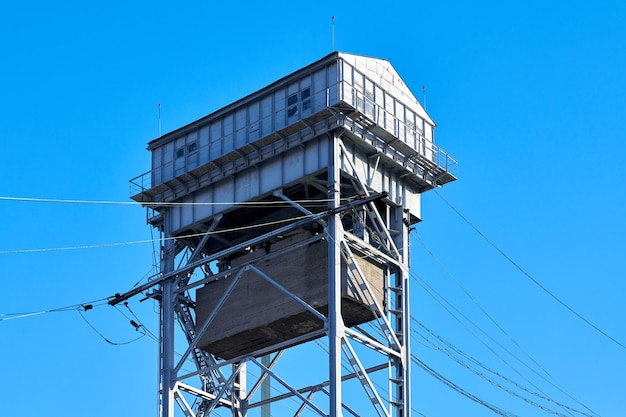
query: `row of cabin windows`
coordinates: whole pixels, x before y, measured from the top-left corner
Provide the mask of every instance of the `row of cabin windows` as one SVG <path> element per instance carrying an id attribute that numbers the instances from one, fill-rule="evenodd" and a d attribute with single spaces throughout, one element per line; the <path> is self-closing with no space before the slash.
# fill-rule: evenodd
<path id="1" fill-rule="evenodd" d="M 357 95 L 356 98 L 356 107 L 359 109 L 363 109 L 365 114 L 371 117 L 375 116 L 374 107 L 374 95 L 371 93 L 366 91 L 363 96 Z"/>
<path id="2" fill-rule="evenodd" d="M 288 107 L 287 112 L 288 117 L 292 117 L 298 114 L 300 111 L 303 112 L 310 109 L 312 105 L 311 102 L 311 91 L 309 87 L 297 93 L 289 96 L 287 100 Z M 187 154 L 191 154 L 197 150 L 197 142 L 193 142 L 187 146 Z M 177 159 L 185 156 L 185 147 L 178 148 L 175 155 Z"/>
<path id="3" fill-rule="evenodd" d="M 191 154 L 197 150 L 197 143 L 195 142 L 191 142 L 187 147 L 187 154 Z M 186 148 L 182 147 L 176 150 L 176 158 L 179 158 L 184 157 L 185 153 L 185 149 Z"/>
<path id="4" fill-rule="evenodd" d="M 287 114 L 288 118 L 294 117 L 300 112 L 304 112 L 311 108 L 311 91 L 309 87 L 287 97 Z M 370 116 L 374 116 L 374 98 L 372 93 L 365 92 L 364 97 L 356 96 L 356 101 L 357 107 L 363 108 L 366 114 Z M 186 154 L 191 154 L 197 150 L 198 146 L 196 142 L 193 142 L 187 145 Z M 177 149 L 175 154 L 176 158 L 181 158 L 185 156 L 185 146 Z M 415 124 L 407 120 L 406 123 L 411 132 L 415 130 Z"/>
<path id="5" fill-rule="evenodd" d="M 288 119 L 296 115 L 300 112 L 303 112 L 310 109 L 312 105 L 311 102 L 311 88 L 306 88 L 298 93 L 288 96 L 287 101 L 287 113 Z"/>

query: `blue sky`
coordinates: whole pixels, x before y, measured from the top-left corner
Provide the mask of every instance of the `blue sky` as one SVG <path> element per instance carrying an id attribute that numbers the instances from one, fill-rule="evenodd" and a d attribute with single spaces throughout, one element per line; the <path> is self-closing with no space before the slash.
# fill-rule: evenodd
<path id="1" fill-rule="evenodd" d="M 588 326 L 531 281 L 465 222 L 446 201 L 551 293 L 622 344 L 626 344 L 624 317 L 625 190 L 622 157 L 626 152 L 626 4 L 619 1 L 528 2 L 360 2 L 268 3 L 152 2 L 15 2 L 4 5 L 0 14 L 0 197 L 0 314 L 39 312 L 98 300 L 130 288 L 152 271 L 153 245 L 149 243 L 111 245 L 152 239 L 142 208 L 118 203 L 130 202 L 128 180 L 150 169 L 146 143 L 158 135 L 157 104 L 161 102 L 164 133 L 212 112 L 331 52 L 331 16 L 335 16 L 335 49 L 389 60 L 420 99 L 426 85 L 428 112 L 438 124 L 435 142 L 459 160 L 459 181 L 423 197 L 423 218 L 412 238 L 412 313 L 424 326 L 492 369 L 580 410 L 574 398 L 601 416 L 626 416 L 626 350 Z M 0 401 L 3 415 L 24 416 L 44 412 L 48 415 L 156 415 L 157 345 L 148 336 L 124 345 L 109 345 L 94 329 L 112 342 L 129 342 L 140 336 L 129 323 L 130 310 L 99 306 L 81 315 L 75 310 L 22 317 L 0 316 Z M 416 335 L 412 351 L 432 368 L 485 401 L 517 415 L 548 415 L 474 375 Z M 488 416 L 496 414 L 456 393 L 416 367 L 413 380 L 413 406 L 419 416 Z M 135 298 L 128 305 L 146 327 L 157 332 L 154 307 Z M 7 197 L 112 202 L 108 204 L 22 202 Z M 22 250 L 92 246 L 96 248 L 18 252 Z M 516 362 L 503 347 L 530 366 Z"/>

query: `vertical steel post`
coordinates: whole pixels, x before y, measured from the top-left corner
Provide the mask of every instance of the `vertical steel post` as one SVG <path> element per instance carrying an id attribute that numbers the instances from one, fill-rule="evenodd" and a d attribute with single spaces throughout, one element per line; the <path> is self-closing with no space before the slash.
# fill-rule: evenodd
<path id="1" fill-rule="evenodd" d="M 263 381 L 261 385 L 261 400 L 264 401 L 268 400 L 271 396 L 271 380 L 268 375 Z M 261 405 L 261 417 L 271 417 L 271 403 Z M 269 368 L 271 363 L 271 358 L 269 354 L 267 354 L 261 357 L 262 365 L 267 368 Z"/>
<path id="2" fill-rule="evenodd" d="M 398 417 L 407 417 L 411 415 L 410 373 L 411 355 L 410 343 L 411 335 L 410 329 L 411 315 L 409 300 L 410 296 L 409 281 L 410 253 L 408 220 L 403 217 L 410 215 L 399 206 L 396 210 L 395 217 L 398 226 L 397 228 L 402 231 L 398 238 L 402 240 L 396 243 L 400 251 L 402 268 L 398 271 L 397 277 L 397 283 L 402 289 L 400 302 L 402 314 L 398 329 L 401 333 L 402 338 L 400 339 L 403 347 L 402 361 L 397 368 L 397 378 L 402 380 L 402 384 L 399 388 L 399 394 L 402 399 L 402 406 L 399 410 Z"/>
<path id="3" fill-rule="evenodd" d="M 411 321 L 411 316 L 409 300 L 410 297 L 409 284 L 408 268 L 406 271 L 402 271 L 404 301 L 403 318 L 404 316 L 403 331 L 403 343 L 404 349 L 403 354 L 404 390 L 404 409 L 403 413 L 405 417 L 411 416 L 411 386 L 410 382 L 411 376 L 411 331 L 410 327 Z M 408 258 L 408 249 L 406 255 Z"/>
<path id="4" fill-rule="evenodd" d="M 161 341 L 161 397 L 162 417 L 174 417 L 174 383 L 175 379 L 174 370 L 174 342 L 175 310 L 174 306 L 175 300 L 175 278 L 171 278 L 164 282 L 161 287 L 162 291 L 161 312 L 161 326 L 162 330 Z M 165 228 L 166 228 L 161 249 L 161 273 L 165 274 L 174 270 L 175 266 L 175 252 L 174 243 L 166 223 Z"/>
<path id="5" fill-rule="evenodd" d="M 396 396 L 396 417 L 406 417 L 410 416 L 410 367 L 411 360 L 410 341 L 410 314 L 409 299 L 408 276 L 405 269 L 396 272 L 396 281 L 395 285 L 402 289 L 401 293 L 397 294 L 396 308 L 402 311 L 396 320 L 396 332 L 398 337 L 402 344 L 402 357 L 394 359 L 395 364 Z"/>
<path id="6" fill-rule="evenodd" d="M 329 368 L 330 396 L 329 413 L 330 417 L 340 417 L 342 400 L 341 379 L 341 352 L 342 340 L 344 333 L 341 309 L 341 257 L 339 241 L 343 238 L 338 222 L 341 221 L 338 214 L 329 215 L 327 226 L 328 238 L 328 326 L 329 350 Z M 340 205 L 340 197 L 341 185 L 339 159 L 339 139 L 334 133 L 329 135 L 329 157 L 328 178 L 329 208 L 332 210 Z"/>
<path id="7" fill-rule="evenodd" d="M 247 365 L 246 361 L 241 363 L 233 364 L 232 367 L 233 372 L 238 372 L 233 382 L 232 399 L 232 413 L 233 417 L 246 417 L 247 413 Z"/>

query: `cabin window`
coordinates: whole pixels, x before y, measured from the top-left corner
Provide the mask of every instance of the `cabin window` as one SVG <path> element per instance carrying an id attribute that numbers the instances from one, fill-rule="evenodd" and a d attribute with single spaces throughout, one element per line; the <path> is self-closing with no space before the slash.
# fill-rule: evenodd
<path id="1" fill-rule="evenodd" d="M 296 115 L 301 111 L 303 112 L 312 109 L 311 96 L 311 92 L 310 88 L 306 88 L 298 93 L 288 96 L 287 101 L 287 113 L 288 119 Z"/>
<path id="2" fill-rule="evenodd" d="M 184 148 L 180 148 L 176 150 L 176 158 L 180 158 L 184 156 L 185 153 Z"/>
<path id="3" fill-rule="evenodd" d="M 374 115 L 374 97 L 372 93 L 366 92 L 365 93 L 365 114 L 373 117 Z"/>
<path id="4" fill-rule="evenodd" d="M 188 145 L 188 153 L 191 153 L 197 150 L 197 144 L 196 142 L 192 142 L 192 143 Z"/>
<path id="5" fill-rule="evenodd" d="M 302 110 L 303 112 L 311 108 L 311 102 L 310 95 L 311 97 L 311 92 L 310 88 L 306 88 L 301 92 L 302 106 Z"/>
<path id="6" fill-rule="evenodd" d="M 298 95 L 296 94 L 292 94 L 294 95 L 289 96 L 287 100 L 288 107 L 287 112 L 288 117 L 290 118 L 297 114 L 298 112 Z"/>

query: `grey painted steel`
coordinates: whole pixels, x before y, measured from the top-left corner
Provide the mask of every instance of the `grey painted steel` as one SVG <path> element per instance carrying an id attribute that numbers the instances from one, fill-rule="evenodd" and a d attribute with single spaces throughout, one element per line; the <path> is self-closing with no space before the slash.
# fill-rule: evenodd
<path id="1" fill-rule="evenodd" d="M 161 358 L 161 408 L 162 416 L 166 417 L 173 416 L 174 408 L 174 386 L 175 382 L 174 361 L 174 337 L 175 327 L 174 294 L 173 289 L 175 285 L 174 280 L 167 280 L 161 286 L 163 301 L 161 304 L 161 325 L 162 329 L 161 346 L 162 357 Z M 164 272 L 169 272 L 174 270 L 174 241 L 167 238 L 171 236 L 166 231 L 165 238 L 163 243 L 161 269 Z"/>
<path id="2" fill-rule="evenodd" d="M 262 378 L 261 385 L 261 401 L 266 400 L 270 398 L 271 394 L 271 382 L 269 378 L 266 378 L 267 374 L 264 374 Z M 261 406 L 261 417 L 271 417 L 271 404 L 269 403 Z M 261 361 L 262 365 L 268 369 L 271 369 L 271 359 L 270 355 L 265 355 L 261 357 Z"/>
<path id="3" fill-rule="evenodd" d="M 299 152 L 293 148 L 305 142 L 309 148 L 317 145 L 308 142 L 339 126 L 347 127 L 353 134 L 370 136 L 373 132 L 386 139 L 380 149 L 386 157 L 401 164 L 408 163 L 397 159 L 420 159 L 453 174 L 456 162 L 433 143 L 434 124 L 387 61 L 334 52 L 324 59 L 206 117 L 151 142 L 149 148 L 153 153 L 152 171 L 131 181 L 137 191 L 135 198 L 140 201 L 170 201 L 191 202 L 207 198 L 221 205 L 170 208 L 175 212 L 173 230 L 228 209 L 230 203 L 249 200 L 328 166 L 326 150 Z M 403 196 L 395 195 L 396 185 L 386 186 L 386 180 L 394 181 L 394 176 L 375 170 L 370 172 L 369 185 L 378 191 L 386 188 L 394 202 L 404 205 Z M 357 112 L 340 119 L 330 117 L 329 110 L 339 111 L 348 107 Z M 189 199 L 189 187 L 203 194 Z M 367 168 L 371 164 L 364 159 L 360 167 Z M 302 99 L 302 92 L 309 90 L 311 95 Z M 295 108 L 297 113 L 289 117 L 289 110 Z M 290 97 L 297 100 L 290 105 Z M 278 160 L 274 156 L 285 153 Z"/>
<path id="4" fill-rule="evenodd" d="M 285 395 L 254 401 L 254 395 L 266 377 L 275 380 L 302 402 L 296 416 L 307 410 L 323 416 L 359 415 L 359 410 L 345 399 L 341 383 L 356 377 L 373 408 L 367 415 L 406 417 L 410 416 L 410 382 L 409 227 L 420 220 L 420 194 L 456 179 L 456 161 L 433 142 L 435 124 L 388 61 L 335 52 L 205 117 L 151 141 L 152 170 L 132 180 L 133 198 L 148 207 L 148 222 L 162 232 L 161 273 L 154 280 L 110 301 L 114 304 L 158 285 L 161 290 L 150 295 L 161 300 L 160 357 L 161 417 L 174 417 L 176 402 L 185 416 L 203 417 L 220 408 L 229 408 L 233 416 L 246 417 L 249 408 L 282 401 Z M 203 334 L 220 327 L 211 326 L 225 301 L 238 295 L 237 287 L 248 278 L 250 270 L 295 301 L 324 324 L 324 328 L 278 342 L 253 345 L 251 354 L 242 351 L 225 360 L 198 346 Z M 279 249 L 273 254 L 269 247 L 297 233 L 313 234 L 295 247 L 326 239 L 328 294 L 325 314 L 305 302 L 256 265 L 271 259 L 288 258 L 295 248 Z M 325 335 L 329 344 L 327 381 L 298 390 L 275 371 L 273 367 L 254 359 Z M 373 336 L 357 327 L 345 328 L 341 286 L 343 269 L 347 271 L 349 285 L 358 290 L 359 301 L 384 336 Z M 198 303 L 200 286 L 208 287 L 218 280 L 227 280 L 216 306 L 200 321 Z M 174 360 L 175 322 L 177 317 L 188 345 L 182 359 Z M 387 368 L 389 395 L 378 392 L 370 374 Z M 382 363 L 366 369 L 354 345 L 366 346 Z M 366 275 L 379 270 L 385 288 L 372 288 Z M 251 367 L 259 369 L 262 376 L 247 390 Z M 181 374 L 185 359 L 193 357 L 197 370 Z M 356 258 L 366 258 L 377 267 L 364 272 Z M 249 207 L 253 204 L 285 203 L 273 210 Z M 352 365 L 352 374 L 341 376 L 343 359 Z M 328 415 L 316 400 L 328 397 Z M 195 387 L 190 379 L 198 377 L 201 387 Z M 366 198 L 353 204 L 342 199 Z M 386 290 L 385 303 L 378 299 Z M 323 210 L 310 201 L 325 205 Z M 383 200 L 375 195 L 385 192 Z"/>
<path id="5" fill-rule="evenodd" d="M 329 217 L 326 228 L 329 241 L 328 250 L 328 319 L 329 367 L 330 393 L 329 413 L 330 417 L 341 417 L 342 394 L 341 373 L 341 351 L 344 335 L 341 307 L 341 278 L 340 247 L 338 243 L 342 240 L 339 215 L 335 214 Z M 328 188 L 329 194 L 329 207 L 332 211 L 339 206 L 340 194 L 340 184 L 339 145 L 335 137 L 331 137 L 332 142 L 329 146 Z"/>

